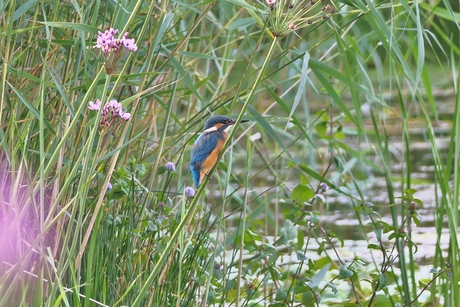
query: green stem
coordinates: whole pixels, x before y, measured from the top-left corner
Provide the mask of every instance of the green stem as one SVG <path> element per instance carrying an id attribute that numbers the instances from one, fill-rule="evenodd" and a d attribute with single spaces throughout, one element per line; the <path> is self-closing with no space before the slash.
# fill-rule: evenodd
<path id="1" fill-rule="evenodd" d="M 97 164 L 97 159 L 99 155 L 102 139 L 100 136 L 97 142 L 98 142 L 91 160 L 86 158 L 83 164 L 80 182 L 79 191 L 83 191 L 84 196 L 88 194 L 89 187 L 89 183 L 94 175 L 94 171 Z M 88 141 L 84 149 L 87 153 L 87 157 L 91 157 L 93 148 L 92 148 L 91 144 L 93 144 L 99 131 L 99 122 L 102 116 L 108 90 L 110 84 L 111 74 L 107 74 L 101 98 L 104 104 L 102 104 L 97 114 L 94 126 L 92 127 Z M 79 252 L 76 259 L 75 264 L 76 269 L 80 268 L 81 261 L 92 230 L 94 226 L 100 207 L 99 201 L 94 210 L 93 214 L 82 241 Z M 81 211 L 83 212 L 86 204 L 86 197 L 81 197 L 79 202 Z M 82 223 L 81 218 L 82 215 L 79 215 L 78 223 Z"/>
<path id="2" fill-rule="evenodd" d="M 278 41 L 279 37 L 275 36 L 273 40 L 267 55 L 254 84 L 238 116 L 235 124 L 229 134 L 223 149 L 222 152 L 223 153 L 230 143 L 232 138 L 236 131 L 238 126 L 240 123 L 248 107 L 251 100 L 255 93 L 256 89 L 261 81 L 264 73 L 270 61 Z"/>

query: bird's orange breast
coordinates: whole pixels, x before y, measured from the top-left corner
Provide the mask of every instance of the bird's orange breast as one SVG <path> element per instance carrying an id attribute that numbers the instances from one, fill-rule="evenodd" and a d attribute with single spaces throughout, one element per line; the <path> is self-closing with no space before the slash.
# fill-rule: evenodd
<path id="1" fill-rule="evenodd" d="M 225 139 L 220 139 L 219 137 L 216 148 L 214 149 L 204 161 L 201 165 L 200 172 L 200 182 L 202 181 L 204 177 L 213 167 L 217 162 L 221 151 L 225 142 Z"/>

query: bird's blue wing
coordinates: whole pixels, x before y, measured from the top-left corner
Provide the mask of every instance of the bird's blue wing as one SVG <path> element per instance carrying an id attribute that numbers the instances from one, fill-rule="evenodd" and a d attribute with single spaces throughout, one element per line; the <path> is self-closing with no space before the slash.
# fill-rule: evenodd
<path id="1" fill-rule="evenodd" d="M 193 146 L 192 151 L 190 165 L 190 170 L 192 174 L 194 180 L 197 187 L 199 187 L 200 181 L 200 171 L 202 163 L 208 158 L 211 153 L 216 147 L 218 143 L 218 136 L 214 133 L 203 133 L 197 140 Z"/>

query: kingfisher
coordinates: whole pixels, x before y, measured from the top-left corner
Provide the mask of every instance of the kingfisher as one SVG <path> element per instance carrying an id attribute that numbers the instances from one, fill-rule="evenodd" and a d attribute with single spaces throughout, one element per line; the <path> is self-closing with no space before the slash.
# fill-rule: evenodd
<path id="1" fill-rule="evenodd" d="M 217 115 L 208 119 L 205 124 L 203 133 L 198 138 L 195 142 L 192 148 L 190 168 L 194 181 L 198 189 L 203 179 L 217 162 L 221 151 L 228 136 L 226 130 L 237 122 L 227 116 Z M 241 120 L 241 123 L 247 122 L 250 120 Z"/>

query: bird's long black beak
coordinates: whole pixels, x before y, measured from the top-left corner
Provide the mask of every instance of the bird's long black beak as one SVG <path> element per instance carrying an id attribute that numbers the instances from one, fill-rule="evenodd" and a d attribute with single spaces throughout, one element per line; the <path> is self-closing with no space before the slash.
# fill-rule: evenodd
<path id="1" fill-rule="evenodd" d="M 248 122 L 251 120 L 241 120 L 240 123 L 243 123 Z M 237 122 L 236 121 L 235 119 L 231 120 L 233 121 L 232 125 L 233 125 Z"/>
<path id="2" fill-rule="evenodd" d="M 243 123 L 248 122 L 251 120 L 241 120 L 240 123 Z M 233 118 L 232 121 L 231 125 L 233 126 L 236 122 L 235 118 L 234 120 Z"/>

